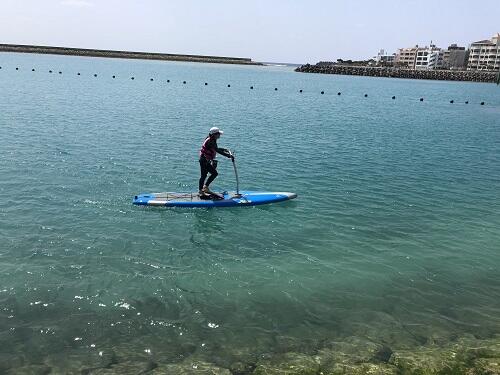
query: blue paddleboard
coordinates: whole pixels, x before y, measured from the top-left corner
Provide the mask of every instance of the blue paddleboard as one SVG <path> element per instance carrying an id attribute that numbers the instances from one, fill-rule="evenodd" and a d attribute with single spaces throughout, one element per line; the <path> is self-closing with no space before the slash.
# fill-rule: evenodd
<path id="1" fill-rule="evenodd" d="M 253 206 L 284 201 L 296 198 L 298 194 L 286 192 L 268 192 L 246 191 L 241 191 L 239 195 L 234 192 L 225 192 L 218 194 L 214 194 L 209 196 L 201 197 L 196 193 L 180 193 L 170 192 L 142 194 L 135 196 L 133 200 L 133 205 L 154 206 L 177 207 L 186 207 L 190 208 L 199 207 L 204 208 L 215 207 Z"/>

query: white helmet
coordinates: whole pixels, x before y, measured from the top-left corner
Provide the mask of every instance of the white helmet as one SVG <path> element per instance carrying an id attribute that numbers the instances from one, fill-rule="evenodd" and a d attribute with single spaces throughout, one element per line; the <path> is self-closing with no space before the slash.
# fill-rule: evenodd
<path id="1" fill-rule="evenodd" d="M 223 130 L 222 132 L 218 127 L 212 127 L 211 129 L 210 127 L 209 134 L 211 135 L 219 133 L 221 135 L 223 134 Z"/>

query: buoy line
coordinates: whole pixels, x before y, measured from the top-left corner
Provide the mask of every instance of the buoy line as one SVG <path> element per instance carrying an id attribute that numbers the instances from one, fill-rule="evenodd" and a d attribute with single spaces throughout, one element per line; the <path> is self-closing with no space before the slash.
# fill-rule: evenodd
<path id="1" fill-rule="evenodd" d="M 454 104 L 456 100 L 453 99 L 449 100 L 449 104 Z M 148 79 L 151 82 L 158 82 L 152 77 Z M 184 79 L 181 84 L 187 85 L 189 83 Z M 325 89 L 318 92 L 322 95 L 326 93 Z M 479 103 L 482 107 L 486 104 L 484 100 Z M 116 79 L 118 77 L 116 74 L 111 76 L 112 79 Z M 424 98 L 420 96 L 419 101 L 424 103 Z M 23 70 L 18 66 L 14 69 L 17 71 Z M 130 80 L 134 81 L 136 77 L 131 75 Z M 298 92 L 300 93 L 304 93 L 304 89 L 299 89 Z M 274 87 L 274 92 L 279 91 L 278 87 Z M 343 92 L 337 92 L 337 96 L 341 96 Z M 392 95 L 392 100 L 396 100 L 396 95 Z M 0 66 L 0 70 L 6 71 L 3 66 Z M 94 72 L 93 77 L 97 78 L 98 74 Z M 255 90 L 253 85 L 248 88 L 251 90 Z M 48 72 L 50 74 L 54 73 L 51 68 Z M 165 82 L 169 83 L 172 81 L 168 78 Z M 232 88 L 231 84 L 227 84 L 227 88 Z M 366 99 L 369 95 L 365 92 L 364 96 Z M 58 71 L 59 76 L 63 74 L 62 71 Z M 463 103 L 465 104 L 469 104 L 469 99 Z M 38 71 L 34 68 L 30 71 L 35 72 Z M 204 86 L 208 86 L 208 82 L 204 82 Z M 79 72 L 77 72 L 77 76 L 83 75 Z"/>

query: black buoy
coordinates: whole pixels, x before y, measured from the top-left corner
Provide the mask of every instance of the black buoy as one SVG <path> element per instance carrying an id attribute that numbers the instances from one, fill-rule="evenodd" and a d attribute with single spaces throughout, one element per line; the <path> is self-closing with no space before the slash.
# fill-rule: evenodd
<path id="1" fill-rule="evenodd" d="M 392 99 L 395 100 L 396 98 L 396 96 L 392 96 Z"/>
<path id="2" fill-rule="evenodd" d="M 183 84 L 186 84 L 186 81 L 183 81 Z"/>
<path id="3" fill-rule="evenodd" d="M 52 73 L 52 70 L 49 70 L 49 73 Z"/>
<path id="4" fill-rule="evenodd" d="M 454 102 L 454 100 L 450 100 L 450 104 L 453 104 Z"/>
<path id="5" fill-rule="evenodd" d="M 420 98 L 420 102 L 423 102 L 425 100 L 422 98 Z"/>
<path id="6" fill-rule="evenodd" d="M 275 88 L 275 91 L 278 91 L 278 88 Z"/>
<path id="7" fill-rule="evenodd" d="M 94 74 L 94 77 L 97 77 L 97 74 Z"/>
<path id="8" fill-rule="evenodd" d="M 340 96 L 341 94 L 341 92 L 338 92 L 337 95 Z"/>
<path id="9" fill-rule="evenodd" d="M 60 72 L 59 70 L 59 74 L 62 74 L 61 70 Z"/>
<path id="10" fill-rule="evenodd" d="M 479 104 L 483 105 L 485 104 L 485 103 L 484 101 Z"/>
<path id="11" fill-rule="evenodd" d="M 364 97 L 368 97 L 368 94 L 365 94 Z"/>
<path id="12" fill-rule="evenodd" d="M 249 86 L 251 87 L 249 88 L 253 90 L 254 87 L 253 86 Z"/>
<path id="13" fill-rule="evenodd" d="M 154 79 L 152 78 L 150 78 L 150 81 L 154 81 Z"/>
<path id="14" fill-rule="evenodd" d="M 465 104 L 468 104 L 470 102 L 466 101 L 465 100 Z"/>
<path id="15" fill-rule="evenodd" d="M 134 80 L 136 78 L 132 77 L 131 76 L 131 80 Z"/>
<path id="16" fill-rule="evenodd" d="M 17 68 L 16 66 L 16 71 L 19 70 L 18 66 Z"/>
<path id="17" fill-rule="evenodd" d="M 36 70 L 33 68 L 32 71 L 33 72 Z"/>
<path id="18" fill-rule="evenodd" d="M 170 83 L 170 80 L 168 78 L 167 83 Z"/>
<path id="19" fill-rule="evenodd" d="M 81 75 L 78 71 L 77 75 L 80 76 Z"/>
<path id="20" fill-rule="evenodd" d="M 114 79 L 117 77 L 114 75 L 111 77 Z"/>
<path id="21" fill-rule="evenodd" d="M 322 96 L 324 93 L 324 91 L 321 91 Z"/>
<path id="22" fill-rule="evenodd" d="M 229 84 L 226 86 L 229 88 L 232 86 Z"/>
<path id="23" fill-rule="evenodd" d="M 207 84 L 209 83 L 205 82 L 205 86 L 209 85 Z"/>

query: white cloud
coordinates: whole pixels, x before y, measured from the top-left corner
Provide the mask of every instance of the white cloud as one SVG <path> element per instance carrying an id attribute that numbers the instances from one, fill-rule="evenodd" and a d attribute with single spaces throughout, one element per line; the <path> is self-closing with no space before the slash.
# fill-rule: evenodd
<path id="1" fill-rule="evenodd" d="M 64 0 L 60 2 L 61 5 L 77 7 L 90 7 L 94 6 L 94 4 L 88 1 L 84 0 Z"/>

